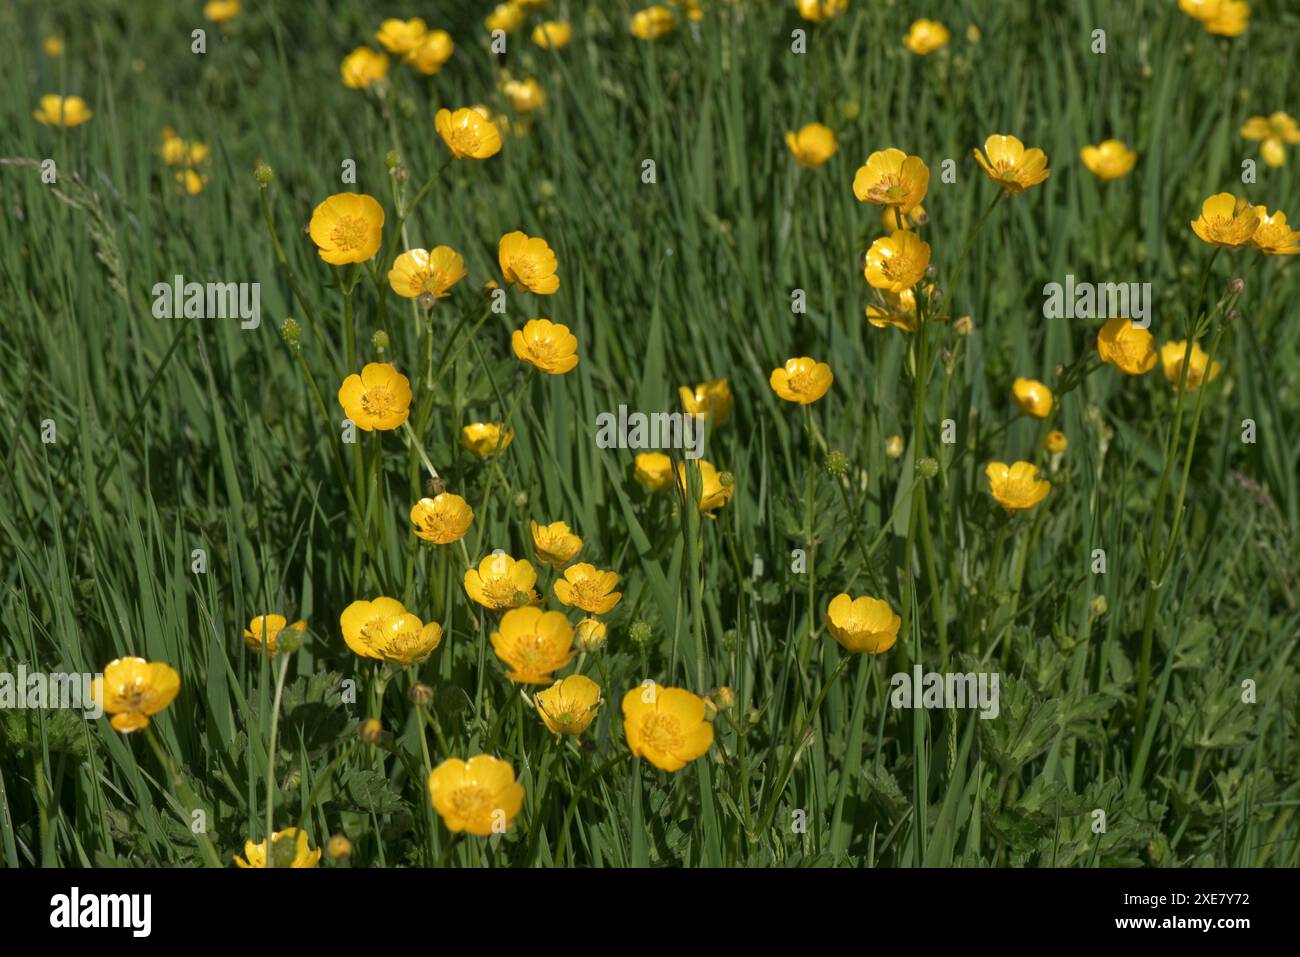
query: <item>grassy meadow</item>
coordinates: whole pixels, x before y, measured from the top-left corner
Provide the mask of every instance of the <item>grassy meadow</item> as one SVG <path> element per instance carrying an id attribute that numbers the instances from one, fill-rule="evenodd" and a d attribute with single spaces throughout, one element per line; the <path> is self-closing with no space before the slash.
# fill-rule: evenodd
<path id="1" fill-rule="evenodd" d="M 821 24 L 802 18 L 793 0 L 705 0 L 654 41 L 628 30 L 643 2 L 548 0 L 492 52 L 491 2 L 249 2 L 222 24 L 205 18 L 200 0 L 0 1 L 0 585 L 0 672 L 95 673 L 133 656 L 173 668 L 180 690 L 130 734 L 71 709 L 0 707 L 0 858 L 6 866 L 230 866 L 271 834 L 298 828 L 310 851 L 276 843 L 272 862 L 338 867 L 763 866 L 1300 866 L 1300 608 L 1300 264 L 1295 257 L 1210 245 L 1189 225 L 1219 192 L 1300 216 L 1300 144 L 1270 166 L 1242 126 L 1280 110 L 1300 115 L 1292 62 L 1300 14 L 1287 0 L 1252 0 L 1245 33 L 1215 36 L 1173 0 L 850 2 Z M 508 615 L 471 600 L 463 576 L 496 550 L 532 566 L 542 610 L 607 629 L 553 672 L 598 684 L 601 700 L 581 734 L 552 734 L 533 695 L 550 686 L 517 682 L 492 641 Z M 855 173 L 888 147 L 921 157 L 930 171 L 924 224 L 905 224 L 931 248 L 914 331 L 870 325 L 864 255 L 883 236 L 882 206 L 855 198 Z M 1133 376 L 1098 358 L 1099 318 L 1045 318 L 1044 285 L 1077 281 L 1150 284 L 1153 346 L 1194 338 L 1220 368 L 1197 388 L 1156 366 Z M 702 460 L 652 492 L 635 478 L 637 452 L 596 442 L 601 413 L 681 411 L 680 389 L 725 377 L 735 406 L 709 420 Z M 391 53 L 385 79 L 350 89 L 339 65 L 390 17 L 419 17 L 451 35 L 455 52 L 430 76 Z M 435 651 L 411 663 L 360 654 L 344 635 L 343 610 L 384 595 L 442 633 Z M 371 260 L 330 266 L 307 231 L 315 209 L 335 193 L 366 193 L 384 208 L 381 246 Z M 683 688 L 680 734 L 712 739 L 673 771 L 630 750 L 623 717 L 645 689 Z M 560 600 L 565 573 L 539 560 L 530 522 L 565 522 L 583 542 L 577 561 L 617 573 L 618 604 L 593 616 Z M 393 363 L 413 395 L 404 425 L 349 432 L 338 390 L 370 363 Z M 259 283 L 261 319 L 157 317 L 155 284 Z M 966 706 L 895 707 L 892 676 L 924 672 L 998 675 L 997 716 Z M 402 297 L 387 279 L 397 253 L 443 245 L 460 253 L 467 275 L 434 301 Z M 898 637 L 878 653 L 853 653 L 833 635 L 827 607 L 839 593 L 887 602 Z M 1051 176 L 1008 196 L 971 155 L 996 133 L 1045 152 Z M 558 262 L 559 290 L 541 295 L 503 275 L 498 241 L 515 230 L 546 239 Z M 520 360 L 511 337 L 538 316 L 571 329 L 581 361 L 557 375 Z M 434 115 L 482 104 L 503 129 L 496 156 L 453 158 Z M 445 489 L 474 510 L 461 538 L 437 545 L 413 534 L 412 505 Z M 988 463 L 1036 464 L 1051 493 L 1031 508 L 1009 512 L 989 493 Z M 769 379 L 789 358 L 829 363 L 834 384 L 808 405 L 783 400 Z M 429 772 L 482 753 L 507 764 L 523 796 L 494 770 L 438 803 Z M 797 164 L 784 137 L 815 121 L 833 130 L 839 149 L 816 168 Z M 1082 163 L 1080 149 L 1113 137 L 1137 153 L 1128 174 L 1104 182 Z M 460 441 L 465 425 L 503 422 L 514 432 L 509 447 L 482 459 Z M 34 118 L 45 94 L 81 95 L 92 116 L 71 127 Z M 307 624 L 268 655 L 244 631 L 269 613 Z M 949 42 L 922 56 L 901 41 L 919 16 L 944 22 Z M 1052 390 L 1047 416 L 1023 415 L 1011 395 L 1017 377 Z M 530 36 L 544 19 L 572 25 L 568 44 L 544 50 Z M 674 751 L 672 727 L 644 725 L 653 746 Z M 487 812 L 502 828 L 452 828 Z"/>

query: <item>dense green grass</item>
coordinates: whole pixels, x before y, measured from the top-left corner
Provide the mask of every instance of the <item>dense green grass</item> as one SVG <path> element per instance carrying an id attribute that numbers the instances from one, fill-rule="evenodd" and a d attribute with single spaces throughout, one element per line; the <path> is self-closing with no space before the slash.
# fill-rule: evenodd
<path id="1" fill-rule="evenodd" d="M 189 51 L 200 3 L 46 0 L 1 6 L 0 422 L 6 439 L 0 497 L 0 661 L 53 671 L 93 671 L 127 653 L 170 663 L 183 676 L 180 697 L 153 725 L 181 772 L 174 783 L 144 739 L 58 712 L 5 712 L 0 760 L 0 855 L 8 866 L 199 864 L 187 806 L 197 799 L 222 859 L 265 834 L 276 664 L 245 650 L 241 629 L 263 610 L 307 619 L 310 635 L 288 664 L 271 787 L 275 829 L 305 821 L 314 846 L 346 833 L 357 865 L 1300 865 L 1296 642 L 1300 629 L 1300 343 L 1296 263 L 1243 250 L 1218 256 L 1207 285 L 1214 304 L 1233 274 L 1248 281 L 1222 348 L 1223 374 L 1206 389 L 1173 561 L 1153 582 L 1147 543 L 1168 541 L 1184 462 L 1180 451 L 1162 510 L 1155 508 L 1176 401 L 1159 370 L 1131 380 L 1104 366 L 1065 394 L 1053 421 L 1071 440 L 1042 507 L 1010 522 L 987 494 L 984 463 L 1035 457 L 1039 423 L 1015 418 L 1008 389 L 1018 374 L 1048 381 L 1090 353 L 1098 322 L 1042 318 L 1042 284 L 1076 277 L 1154 283 L 1156 342 L 1182 337 L 1211 251 L 1187 227 L 1206 195 L 1229 190 L 1300 217 L 1299 154 L 1243 187 L 1239 164 L 1259 153 L 1237 134 L 1246 117 L 1286 108 L 1299 14 L 1260 0 L 1244 37 L 1215 39 L 1168 0 L 1020 3 L 863 3 L 809 34 L 807 55 L 791 54 L 792 2 L 707 2 L 705 19 L 654 44 L 627 35 L 628 2 L 568 3 L 574 42 L 552 55 L 516 36 L 505 61 L 489 56 L 480 3 L 390 4 L 384 15 L 419 16 L 454 33 L 457 53 L 434 79 L 395 64 L 387 99 L 342 87 L 337 63 L 379 27 L 373 3 L 253 3 L 198 56 Z M 478 317 L 502 232 L 545 236 L 558 253 L 563 287 L 547 300 L 516 291 L 455 359 L 422 442 L 446 481 L 476 508 L 466 550 L 532 557 L 528 520 L 566 520 L 585 540 L 584 558 L 623 577 L 606 648 L 579 661 L 607 699 L 584 744 L 554 742 L 486 646 L 491 624 L 461 589 L 462 552 L 416 543 L 405 515 L 422 488 L 419 463 L 396 432 L 382 435 L 383 479 L 359 528 L 333 461 L 343 350 L 341 297 L 303 230 L 317 202 L 345 188 L 374 194 L 395 221 L 390 149 L 410 172 L 406 196 L 446 162 L 432 113 L 479 102 L 510 112 L 497 87 L 501 68 L 544 84 L 547 107 L 491 161 L 450 165 L 408 224 L 412 246 L 453 245 L 471 273 L 432 314 L 435 342 Z M 339 611 L 381 593 L 444 625 L 445 642 L 421 670 L 454 757 L 486 751 L 512 763 L 528 794 L 508 836 L 454 841 L 429 808 L 418 720 L 399 673 L 382 701 L 386 746 L 354 745 L 379 671 L 344 647 Z M 878 210 L 853 199 L 852 174 L 869 153 L 892 145 L 923 156 L 933 171 L 924 231 L 953 314 L 974 317 L 973 337 L 936 323 L 925 338 L 931 368 L 918 421 L 912 411 L 918 337 L 866 326 L 860 254 L 881 231 Z M 676 386 L 729 376 L 737 409 L 710 439 L 707 459 L 734 475 L 735 499 L 710 522 L 631 482 L 632 452 L 597 448 L 593 422 L 602 410 L 676 408 Z M 671 775 L 626 757 L 618 703 L 644 677 L 704 693 L 722 684 L 736 691 L 708 756 Z M 572 327 L 583 359 L 571 375 L 530 380 L 498 478 L 455 443 L 461 423 L 500 418 L 526 380 L 509 332 L 539 314 Z M 925 668 L 1002 672 L 1001 716 L 890 708 L 889 675 Z M 193 281 L 260 281 L 264 323 L 153 319 L 150 288 L 178 273 Z M 969 153 L 996 131 L 1045 149 L 1054 172 L 1044 184 L 996 207 L 957 274 L 964 242 L 997 194 Z M 407 304 L 363 279 L 355 296 L 359 351 L 418 373 L 426 342 Z M 897 647 L 849 661 L 821 623 L 827 602 L 840 591 L 884 597 L 905 619 Z M 818 439 L 811 521 L 803 418 L 767 387 L 768 371 L 799 354 L 830 361 L 837 381 L 811 412 Z M 157 152 L 163 125 L 211 145 L 210 182 L 199 197 L 181 197 Z M 781 143 L 784 132 L 818 119 L 837 130 L 841 152 L 819 171 L 798 170 Z M 1113 135 L 1140 153 L 1129 177 L 1102 185 L 1081 166 L 1077 149 Z M 96 115 L 66 132 L 36 125 L 30 112 L 44 92 L 81 93 Z M 265 198 L 306 305 L 295 302 L 264 223 L 252 168 L 261 159 L 275 170 Z M 897 39 L 922 14 L 945 20 L 954 42 L 921 59 Z M 912 453 L 916 431 L 942 468 L 918 493 Z M 1152 623 L 1148 700 L 1138 721 L 1144 611 Z M 301 366 L 275 330 L 289 314 L 304 326 Z M 57 160 L 57 186 L 20 161 Z M 67 38 L 62 59 L 40 54 L 47 33 Z M 849 458 L 843 478 L 822 469 L 829 449 Z M 1197 392 L 1188 394 L 1179 447 L 1186 450 Z M 885 457 L 886 436 L 909 438 L 902 460 Z M 340 703 L 342 679 L 358 680 L 358 704 Z M 940 422 L 954 418 L 958 444 L 939 443 Z M 1090 573 L 1092 549 L 1107 550 L 1107 574 Z M 339 183 L 344 159 L 357 162 L 356 187 Z M 1092 29 L 1107 30 L 1107 53 L 1090 53 Z M 808 314 L 791 314 L 793 289 L 807 291 Z M 939 182 L 943 159 L 956 160 L 956 183 Z M 1258 423 L 1258 442 L 1242 443 L 1242 419 Z M 392 342 L 381 358 L 370 339 L 381 327 Z M 196 548 L 208 553 L 207 574 L 190 572 Z M 798 548 L 811 554 L 807 574 L 791 571 Z M 657 183 L 641 183 L 643 160 L 655 159 Z"/>

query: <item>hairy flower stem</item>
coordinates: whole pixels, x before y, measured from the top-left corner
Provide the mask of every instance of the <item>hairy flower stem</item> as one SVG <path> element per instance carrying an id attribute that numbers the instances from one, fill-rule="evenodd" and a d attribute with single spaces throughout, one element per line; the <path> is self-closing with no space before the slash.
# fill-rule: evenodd
<path id="1" fill-rule="evenodd" d="M 272 707 L 267 759 L 266 802 L 266 824 L 265 829 L 266 849 L 266 868 L 274 867 L 273 840 L 273 821 L 275 786 L 275 766 L 280 708 L 290 656 L 286 653 L 280 656 L 280 664 Z"/>

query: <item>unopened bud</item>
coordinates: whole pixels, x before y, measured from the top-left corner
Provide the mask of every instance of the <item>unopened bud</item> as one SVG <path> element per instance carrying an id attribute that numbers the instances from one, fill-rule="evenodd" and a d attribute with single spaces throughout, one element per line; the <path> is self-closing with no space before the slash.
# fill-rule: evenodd
<path id="1" fill-rule="evenodd" d="M 377 719 L 371 718 L 365 720 L 361 723 L 360 732 L 362 740 L 369 744 L 377 744 L 381 741 L 383 734 L 383 728 L 382 723 Z"/>
<path id="2" fill-rule="evenodd" d="M 389 150 L 385 157 L 385 166 L 390 170 L 392 170 L 400 164 L 400 156 L 396 150 Z"/>
<path id="3" fill-rule="evenodd" d="M 279 331 L 281 337 L 284 342 L 292 347 L 297 348 L 299 344 L 301 329 L 300 325 L 292 317 L 288 317 L 282 321 Z"/>
<path id="4" fill-rule="evenodd" d="M 408 699 L 414 704 L 418 706 L 427 706 L 433 701 L 434 695 L 434 690 L 429 686 L 421 682 L 418 682 L 412 685 L 408 693 Z"/>
<path id="5" fill-rule="evenodd" d="M 1244 291 L 1246 285 L 1243 277 L 1234 277 L 1229 280 L 1228 289 L 1232 294 L 1239 295 Z"/>
<path id="6" fill-rule="evenodd" d="M 898 435 L 893 435 L 887 438 L 885 445 L 885 451 L 888 458 L 895 459 L 901 458 L 904 452 L 904 443 L 902 437 Z"/>
<path id="7" fill-rule="evenodd" d="M 923 479 L 930 479 L 935 477 L 939 471 L 939 464 L 937 460 L 931 457 L 925 457 L 918 463 L 916 471 L 919 476 Z"/>
<path id="8" fill-rule="evenodd" d="M 1106 613 L 1108 609 L 1108 603 L 1105 595 L 1099 595 L 1093 597 L 1089 604 L 1089 610 L 1092 617 L 1100 617 Z"/>
<path id="9" fill-rule="evenodd" d="M 971 335 L 974 330 L 974 325 L 973 318 L 968 315 L 958 318 L 954 323 L 954 330 L 957 335 L 965 337 Z"/>
<path id="10" fill-rule="evenodd" d="M 585 652 L 593 652 L 598 650 L 605 644 L 607 633 L 607 626 L 596 618 L 588 617 L 579 621 L 576 627 L 577 643 L 580 649 Z"/>
<path id="11" fill-rule="evenodd" d="M 628 631 L 628 637 L 634 644 L 641 645 L 649 643 L 653 637 L 653 629 L 646 621 L 637 620 L 631 625 Z"/>
<path id="12" fill-rule="evenodd" d="M 844 475 L 847 471 L 849 464 L 847 456 L 841 451 L 837 449 L 830 451 L 826 457 L 825 466 L 827 473 L 833 476 L 839 477 Z"/>
<path id="13" fill-rule="evenodd" d="M 329 840 L 327 844 L 327 852 L 328 856 L 331 860 L 338 861 L 348 857 L 352 852 L 352 844 L 346 837 L 340 834 L 334 834 Z"/>
<path id="14" fill-rule="evenodd" d="M 274 175 L 272 168 L 263 161 L 258 161 L 254 170 L 254 177 L 259 186 L 264 189 L 273 181 Z"/>
<path id="15" fill-rule="evenodd" d="M 387 350 L 390 344 L 390 340 L 386 331 L 382 330 L 376 330 L 372 335 L 372 345 L 377 352 L 382 353 Z"/>

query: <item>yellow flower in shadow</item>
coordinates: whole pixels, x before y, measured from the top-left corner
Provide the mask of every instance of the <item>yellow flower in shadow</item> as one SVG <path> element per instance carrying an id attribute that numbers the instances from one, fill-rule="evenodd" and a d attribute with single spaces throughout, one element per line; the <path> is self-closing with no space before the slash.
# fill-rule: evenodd
<path id="1" fill-rule="evenodd" d="M 287 828 L 278 832 L 273 832 L 271 840 L 271 862 L 267 861 L 266 840 L 255 845 L 251 840 L 246 842 L 243 859 L 236 854 L 233 859 L 238 868 L 245 869 L 265 868 L 269 866 L 276 868 L 298 868 L 303 869 L 316 868 L 322 853 L 320 849 L 311 850 L 307 833 L 296 828 Z"/>
<path id="2" fill-rule="evenodd" d="M 504 429 L 501 423 L 470 423 L 461 429 L 460 444 L 480 459 L 487 459 L 504 451 L 512 442 L 514 435 L 513 429 Z"/>
<path id="3" fill-rule="evenodd" d="M 1195 391 L 1205 382 L 1215 380 L 1221 369 L 1220 363 L 1216 361 L 1211 364 L 1208 355 L 1198 343 L 1192 342 L 1187 368 L 1185 385 L 1186 391 Z M 1182 375 L 1184 362 L 1188 354 L 1188 344 L 1186 340 L 1176 340 L 1165 343 L 1160 350 L 1160 359 L 1165 378 L 1177 390 Z"/>
<path id="4" fill-rule="evenodd" d="M 278 635 L 287 628 L 301 635 L 307 631 L 307 623 L 301 619 L 289 624 L 285 616 L 277 614 L 255 616 L 244 631 L 243 636 L 249 649 L 256 651 L 262 651 L 273 656 L 279 652 Z"/>
<path id="5" fill-rule="evenodd" d="M 548 729 L 556 735 L 578 735 L 585 731 L 595 717 L 601 703 L 601 690 L 595 682 L 583 675 L 571 675 L 555 683 L 545 690 L 534 694 L 533 699 L 539 715 Z"/>
<path id="6" fill-rule="evenodd" d="M 530 521 L 532 536 L 538 560 L 554 568 L 562 568 L 573 560 L 579 553 L 583 544 L 582 539 L 571 531 L 567 523 L 560 521 L 541 526 L 535 521 Z"/>

